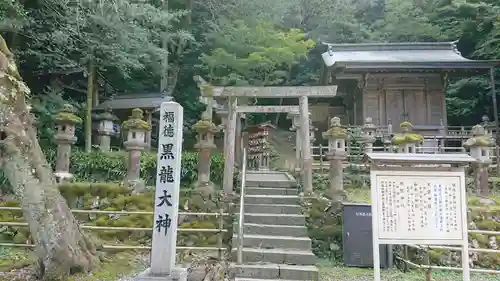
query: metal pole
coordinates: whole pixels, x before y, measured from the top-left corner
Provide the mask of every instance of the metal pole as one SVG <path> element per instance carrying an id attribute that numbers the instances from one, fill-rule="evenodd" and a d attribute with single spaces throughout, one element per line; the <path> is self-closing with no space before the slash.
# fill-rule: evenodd
<path id="1" fill-rule="evenodd" d="M 244 220 L 244 195 L 245 191 L 246 171 L 246 148 L 244 148 L 243 151 L 243 157 L 241 174 L 241 178 L 240 201 L 240 208 L 238 228 L 238 241 L 237 258 L 237 262 L 238 264 L 242 264 L 243 249 L 243 238 L 244 226 L 243 228 Z"/>

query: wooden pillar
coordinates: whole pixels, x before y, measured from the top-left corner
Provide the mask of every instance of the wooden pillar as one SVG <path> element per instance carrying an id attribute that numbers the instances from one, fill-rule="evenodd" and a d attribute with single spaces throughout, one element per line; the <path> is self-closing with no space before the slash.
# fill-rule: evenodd
<path id="1" fill-rule="evenodd" d="M 312 180 L 312 163 L 310 143 L 309 127 L 309 119 L 308 100 L 308 96 L 301 96 L 299 100 L 301 124 L 300 128 L 300 132 L 302 136 L 302 142 L 301 140 L 302 148 L 302 176 L 304 192 L 309 193 L 313 191 Z"/>
<path id="2" fill-rule="evenodd" d="M 443 82 L 442 101 L 442 117 L 444 125 L 446 129 L 446 134 L 448 131 L 447 112 L 446 105 L 446 96 L 445 98 L 446 89 L 448 85 L 448 74 L 446 73 L 443 78 Z"/>
<path id="3" fill-rule="evenodd" d="M 228 100 L 228 118 L 226 126 L 226 133 L 227 137 L 225 146 L 224 157 L 225 162 L 224 169 L 223 189 L 226 194 L 231 195 L 233 194 L 233 178 L 234 174 L 235 154 L 236 127 L 237 117 L 237 97 L 229 97 Z"/>

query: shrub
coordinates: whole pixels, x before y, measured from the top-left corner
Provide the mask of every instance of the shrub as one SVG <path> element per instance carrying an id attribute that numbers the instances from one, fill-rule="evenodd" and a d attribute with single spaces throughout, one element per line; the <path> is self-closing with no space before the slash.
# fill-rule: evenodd
<path id="1" fill-rule="evenodd" d="M 126 177 L 127 171 L 127 152 L 123 151 L 111 152 L 93 151 L 89 153 L 80 150 L 72 151 L 70 170 L 74 177 L 74 182 L 120 182 Z M 198 152 L 182 152 L 182 158 L 181 181 L 182 186 L 189 186 L 196 180 L 197 176 Z M 157 154 L 153 152 L 143 152 L 141 159 L 141 177 L 145 182 L 147 186 L 154 186 L 156 179 L 156 169 Z M 224 162 L 222 154 L 214 154 L 211 159 L 211 179 L 217 187 L 222 184 Z M 54 167 L 56 156 L 55 151 L 49 149 L 45 154 L 50 164 Z M 0 185 L 4 187 L 8 187 L 8 182 L 0 172 Z"/>

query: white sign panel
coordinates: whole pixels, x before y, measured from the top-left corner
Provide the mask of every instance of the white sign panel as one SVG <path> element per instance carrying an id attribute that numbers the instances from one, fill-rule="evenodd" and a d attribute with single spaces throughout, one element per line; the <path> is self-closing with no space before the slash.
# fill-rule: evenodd
<path id="1" fill-rule="evenodd" d="M 464 174 L 460 172 L 446 172 L 389 171 L 372 171 L 372 196 L 375 196 L 374 204 L 377 223 L 377 235 L 380 243 L 385 244 L 419 244 L 432 244 L 461 245 L 467 237 L 467 225 L 462 223 L 466 221 L 465 190 Z"/>
<path id="2" fill-rule="evenodd" d="M 151 275 L 170 275 L 175 266 L 176 246 L 178 218 L 179 194 L 180 182 L 182 141 L 183 135 L 183 108 L 177 102 L 163 102 L 160 111 L 160 118 L 158 144 L 157 173 L 155 199 L 152 241 L 151 260 Z"/>
<path id="3" fill-rule="evenodd" d="M 418 240 L 456 240 L 460 244 L 463 238 L 462 221 L 461 187 L 460 176 L 393 176 L 377 175 L 376 185 L 378 198 L 379 230 L 379 239 L 396 239 L 401 240 L 405 239 Z"/>

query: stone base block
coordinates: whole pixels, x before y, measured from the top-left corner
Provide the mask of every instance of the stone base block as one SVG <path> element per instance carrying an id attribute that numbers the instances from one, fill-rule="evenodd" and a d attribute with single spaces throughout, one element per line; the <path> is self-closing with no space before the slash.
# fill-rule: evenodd
<path id="1" fill-rule="evenodd" d="M 202 182 L 198 181 L 193 184 L 194 189 L 202 193 L 203 194 L 212 194 L 214 193 L 216 188 L 215 187 L 214 183 L 210 181 L 211 182 Z"/>
<path id="2" fill-rule="evenodd" d="M 162 276 L 152 275 L 149 268 L 143 272 L 136 276 L 133 280 L 136 281 L 187 281 L 187 269 L 185 268 L 175 268 L 170 275 L 166 276 Z"/>

